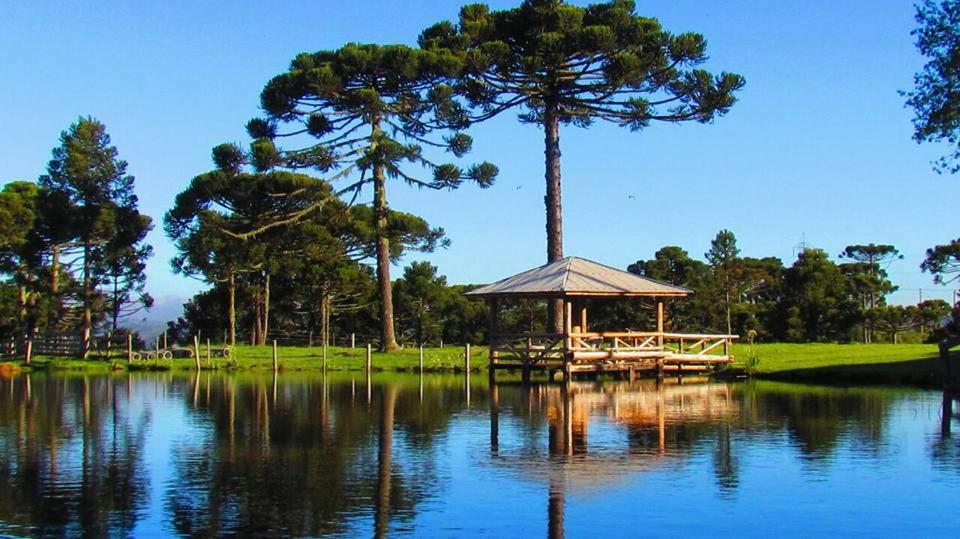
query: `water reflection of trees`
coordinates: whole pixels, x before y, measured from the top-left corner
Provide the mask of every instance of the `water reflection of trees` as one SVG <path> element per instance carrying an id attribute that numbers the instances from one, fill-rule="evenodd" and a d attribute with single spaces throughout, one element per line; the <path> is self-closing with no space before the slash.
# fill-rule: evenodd
<path id="1" fill-rule="evenodd" d="M 270 378 L 199 377 L 187 391 L 195 423 L 210 429 L 210 436 L 181 443 L 175 451 L 175 478 L 167 491 L 167 506 L 176 532 L 189 535 L 254 534 L 318 535 L 348 532 L 359 516 L 373 521 L 375 535 L 384 536 L 391 526 L 412 519 L 417 505 L 437 489 L 435 438 L 448 429 L 448 423 L 464 402 L 457 398 L 457 379 L 450 380 L 450 386 L 425 392 L 421 403 L 417 385 L 374 382 L 368 394 L 364 379 L 325 384 L 323 378 L 282 377 L 277 387 Z"/>
<path id="2" fill-rule="evenodd" d="M 883 446 L 884 427 L 897 391 L 882 389 L 845 389 L 768 383 L 704 384 L 688 379 L 682 384 L 672 379 L 659 384 L 652 380 L 633 382 L 575 382 L 569 385 L 502 385 L 493 390 L 497 410 L 522 420 L 519 433 L 513 434 L 525 444 L 519 453 L 532 454 L 536 452 L 537 432 L 542 432 L 546 423 L 551 453 L 589 454 L 589 423 L 602 420 L 620 425 L 625 432 L 624 452 L 639 455 L 667 454 L 682 458 L 706 444 L 714 446 L 718 477 L 728 475 L 736 466 L 736 455 L 731 453 L 731 441 L 743 434 L 771 434 L 786 432 L 795 448 L 805 457 L 811 459 L 828 459 L 847 438 L 859 451 L 880 451 Z M 493 412 L 492 424 L 500 425 L 499 413 Z M 499 448 L 499 434 L 493 444 Z"/>
<path id="3" fill-rule="evenodd" d="M 960 472 L 960 441 L 957 434 L 957 425 L 960 421 L 960 391 L 954 390 L 948 390 L 943 393 L 940 409 L 940 426 L 938 435 L 933 438 L 931 450 L 931 458 L 935 468 L 948 471 Z"/>
<path id="4" fill-rule="evenodd" d="M 787 433 L 792 446 L 807 460 L 830 463 L 841 445 L 851 450 L 878 453 L 883 446 L 884 428 L 896 393 L 890 390 L 821 388 L 764 383 L 728 384 L 691 384 L 689 378 L 684 385 L 681 380 L 625 382 L 575 382 L 565 385 L 500 385 L 490 388 L 492 464 L 516 470 L 519 475 L 547 485 L 548 536 L 562 536 L 565 501 L 567 490 L 605 488 L 637 473 L 682 465 L 698 454 L 711 453 L 713 473 L 720 496 L 733 496 L 740 485 L 741 449 L 759 438 Z M 591 441 L 591 423 L 616 425 L 622 438 L 612 441 L 609 429 L 596 443 Z M 519 449 L 503 450 L 502 415 L 510 416 L 506 436 L 523 440 Z M 547 451 L 537 455 L 538 433 L 546 430 Z M 512 432 L 517 419 L 521 420 L 518 432 Z"/>
<path id="5" fill-rule="evenodd" d="M 31 535 L 101 536 L 130 534 L 146 502 L 149 479 L 144 469 L 143 449 L 145 432 L 150 423 L 149 411 L 130 404 L 137 398 L 132 386 L 116 385 L 110 377 L 56 377 L 23 375 L 6 382 L 8 393 L 0 403 L 0 519 L 9 530 L 19 529 Z"/>
<path id="6" fill-rule="evenodd" d="M 856 450 L 876 453 L 881 450 L 885 423 L 895 396 L 903 391 L 879 388 L 856 388 L 850 389 L 767 383 L 749 383 L 744 386 L 744 396 L 756 400 L 743 409 L 750 414 L 743 417 L 741 428 L 748 430 L 785 430 L 803 457 L 811 461 L 829 462 L 843 439 L 849 438 Z"/>
<path id="7" fill-rule="evenodd" d="M 445 495 L 439 468 L 457 417 L 480 418 L 489 411 L 489 446 L 480 450 L 479 465 L 490 465 L 543 485 L 549 532 L 562 536 L 567 493 L 578 488 L 604 488 L 651 470 L 678 469 L 706 455 L 719 496 L 736 496 L 751 447 L 766 440 L 778 448 L 784 440 L 810 464 L 829 466 L 840 452 L 866 452 L 883 457 L 891 408 L 907 394 L 901 390 L 823 388 L 770 383 L 696 384 L 686 381 L 580 382 L 569 384 L 503 384 L 487 387 L 478 379 L 468 405 L 462 377 L 376 377 L 368 387 L 362 375 L 356 379 L 284 374 L 280 378 L 202 373 L 199 377 L 142 377 L 22 376 L 3 382 L 0 403 L 0 519 L 6 531 L 43 535 L 128 535 L 147 509 L 149 482 L 143 456 L 155 390 L 168 396 L 157 410 L 186 415 L 189 436 L 176 441 L 169 458 L 172 477 L 160 502 L 168 530 L 187 535 L 319 535 L 339 533 L 384 536 L 411 523 L 426 500 Z M 958 446 L 947 431 L 932 441 L 931 457 L 936 467 L 960 470 Z M 476 442 L 470 426 L 458 432 Z"/>

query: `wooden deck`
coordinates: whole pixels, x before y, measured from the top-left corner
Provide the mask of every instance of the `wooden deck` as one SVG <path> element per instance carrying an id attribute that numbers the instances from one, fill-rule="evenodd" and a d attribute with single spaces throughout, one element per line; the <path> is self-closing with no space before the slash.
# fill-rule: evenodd
<path id="1" fill-rule="evenodd" d="M 520 369 L 526 374 L 533 370 L 542 371 L 558 371 L 571 375 L 579 373 L 594 373 L 652 371 L 692 372 L 709 370 L 734 360 L 730 348 L 737 335 L 684 334 L 660 332 L 573 332 L 566 334 L 531 333 L 492 335 L 490 341 L 490 371 L 497 369 Z"/>

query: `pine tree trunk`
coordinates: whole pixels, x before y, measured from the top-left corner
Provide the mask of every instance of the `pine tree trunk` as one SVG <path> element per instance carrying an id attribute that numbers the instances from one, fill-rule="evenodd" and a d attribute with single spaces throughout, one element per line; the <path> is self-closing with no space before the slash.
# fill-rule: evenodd
<path id="1" fill-rule="evenodd" d="M 92 247 L 90 241 L 84 242 L 83 267 L 83 310 L 82 333 L 82 357 L 86 358 L 89 352 L 92 333 L 92 265 L 91 259 L 92 253 Z"/>
<path id="2" fill-rule="evenodd" d="M 59 292 L 60 245 L 55 243 L 51 248 L 51 292 L 55 297 Z"/>
<path id="3" fill-rule="evenodd" d="M 329 330 L 330 312 L 331 302 L 329 293 L 324 286 L 321 297 L 320 308 L 320 322 L 321 342 L 321 346 L 329 346 Z"/>
<path id="4" fill-rule="evenodd" d="M 111 333 L 116 334 L 118 327 L 118 321 L 120 313 L 119 289 L 118 277 L 114 274 L 113 281 L 112 315 L 111 328 Z"/>
<path id="5" fill-rule="evenodd" d="M 25 273 L 21 265 L 17 270 L 17 321 L 22 337 L 28 336 L 29 332 L 27 318 L 27 304 L 28 294 L 25 282 Z"/>
<path id="6" fill-rule="evenodd" d="M 51 280 L 50 285 L 51 291 L 50 306 L 48 310 L 48 319 L 46 323 L 47 331 L 50 331 L 56 327 L 58 318 L 61 311 L 61 305 L 59 296 L 60 280 L 60 251 L 61 245 L 54 243 L 51 248 Z"/>
<path id="7" fill-rule="evenodd" d="M 380 164 L 375 164 L 373 169 L 374 189 L 374 214 L 376 242 L 377 276 L 380 301 L 381 331 L 380 351 L 392 351 L 400 349 L 395 337 L 394 314 L 392 296 L 392 284 L 390 274 L 389 240 L 386 236 L 388 210 L 386 196 L 384 167 Z M 377 139 L 381 131 L 378 122 L 374 122 L 373 133 L 375 137 L 371 145 L 371 153 L 376 153 Z"/>
<path id="8" fill-rule="evenodd" d="M 233 348 L 236 344 L 236 313 L 235 298 L 236 290 L 235 275 L 232 271 L 229 276 L 228 285 L 229 296 L 228 319 L 229 329 L 228 327 L 229 339 L 229 345 Z"/>
<path id="9" fill-rule="evenodd" d="M 547 263 L 554 262 L 563 258 L 562 223 L 561 182 L 559 132 L 559 101 L 555 99 L 547 100 L 544 116 L 545 140 L 545 170 L 546 192 L 545 199 L 547 247 Z M 558 299 L 549 301 L 547 330 L 558 334 L 563 333 L 564 328 L 563 319 L 564 314 L 563 301 Z"/>
<path id="10" fill-rule="evenodd" d="M 261 345 L 266 343 L 262 340 L 262 308 L 261 291 L 260 287 L 254 284 L 254 316 L 252 338 L 251 344 L 256 345 Z"/>
<path id="11" fill-rule="evenodd" d="M 726 315 L 727 335 L 732 335 L 732 327 L 731 312 L 730 301 L 729 286 L 725 286 L 725 299 Z"/>
<path id="12" fill-rule="evenodd" d="M 868 326 L 868 321 L 867 319 L 869 315 L 866 315 L 863 321 L 862 330 L 862 335 L 864 344 L 869 343 Z M 867 313 L 867 300 L 864 295 L 862 302 L 862 309 L 865 314 Z"/>
<path id="13" fill-rule="evenodd" d="M 263 318 L 261 344 L 265 344 L 268 340 L 269 328 L 270 302 L 270 274 L 266 273 L 264 282 L 263 301 Z"/>

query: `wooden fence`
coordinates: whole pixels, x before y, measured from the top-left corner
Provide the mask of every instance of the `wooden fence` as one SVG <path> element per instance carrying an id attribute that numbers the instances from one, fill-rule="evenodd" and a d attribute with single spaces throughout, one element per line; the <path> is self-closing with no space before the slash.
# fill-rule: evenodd
<path id="1" fill-rule="evenodd" d="M 39 355 L 74 357 L 79 357 L 82 353 L 83 340 L 79 334 L 62 333 L 38 334 L 30 338 L 16 338 L 10 337 L 0 340 L 0 356 L 6 359 L 20 358 L 25 355 L 27 341 L 32 342 L 32 355 Z"/>

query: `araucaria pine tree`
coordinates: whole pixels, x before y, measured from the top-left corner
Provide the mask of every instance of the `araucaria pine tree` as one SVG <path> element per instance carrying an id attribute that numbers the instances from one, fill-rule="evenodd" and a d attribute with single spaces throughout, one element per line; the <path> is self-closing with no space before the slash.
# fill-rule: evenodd
<path id="1" fill-rule="evenodd" d="M 560 157 L 560 125 L 586 126 L 599 119 L 638 131 L 657 121 L 675 123 L 688 121 L 707 122 L 728 111 L 735 101 L 734 93 L 745 85 L 742 76 L 728 72 L 716 76 L 695 67 L 706 61 L 706 39 L 695 33 L 672 34 L 664 30 L 656 19 L 637 15 L 632 0 L 617 0 L 580 7 L 558 0 L 526 0 L 517 8 L 492 12 L 484 3 L 462 7 L 458 24 L 443 21 L 422 32 L 420 46 L 428 50 L 454 50 L 464 55 L 464 68 L 457 89 L 475 108 L 470 120 L 481 121 L 511 109 L 519 109 L 519 120 L 543 126 L 545 150 L 547 262 L 563 258 Z M 562 331 L 562 305 L 555 301 L 551 314 L 553 330 Z"/>
<path id="2" fill-rule="evenodd" d="M 248 122 L 248 132 L 254 138 L 253 151 L 255 159 L 271 165 L 295 168 L 312 168 L 328 175 L 331 181 L 341 178 L 351 182 L 343 191 L 355 190 L 356 194 L 366 185 L 372 185 L 374 221 L 376 236 L 376 264 L 380 303 L 381 333 L 380 349 L 389 351 L 398 347 L 395 335 L 390 272 L 389 207 L 387 201 L 387 179 L 395 178 L 419 188 L 438 189 L 455 188 L 468 180 L 484 187 L 491 185 L 497 173 L 495 166 L 486 162 L 463 169 L 451 163 L 436 163 L 423 149 L 423 145 L 447 151 L 458 157 L 469 151 L 473 141 L 463 133 L 451 132 L 446 136 L 438 136 L 438 129 L 464 127 L 465 113 L 455 100 L 452 88 L 444 83 L 462 69 L 459 56 L 448 51 L 425 51 L 400 45 L 372 45 L 350 44 L 336 50 L 297 55 L 288 71 L 273 78 L 261 93 L 261 104 L 268 117 Z M 274 142 L 280 137 L 292 137 L 291 145 L 304 136 L 310 136 L 304 148 L 278 148 Z M 426 179 L 419 174 L 423 169 L 432 172 Z"/>
<path id="3" fill-rule="evenodd" d="M 142 242 L 151 225 L 150 218 L 139 214 L 137 197 L 134 193 L 134 177 L 127 174 L 127 163 L 119 158 L 117 149 L 112 145 L 104 124 L 92 118 L 81 118 L 60 136 L 61 144 L 53 150 L 46 174 L 39 178 L 40 186 L 60 196 L 67 203 L 62 205 L 62 210 L 71 213 L 69 220 L 72 240 L 82 251 L 82 330 L 84 355 L 89 349 L 95 318 L 105 315 L 106 305 L 110 306 L 113 327 L 123 313 L 131 311 L 131 303 L 147 307 L 153 302 L 143 290 L 143 262 L 152 252 Z M 108 293 L 101 293 L 100 285 L 108 285 Z"/>

